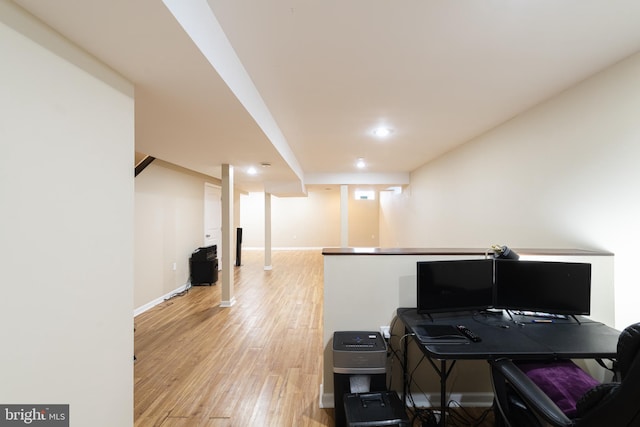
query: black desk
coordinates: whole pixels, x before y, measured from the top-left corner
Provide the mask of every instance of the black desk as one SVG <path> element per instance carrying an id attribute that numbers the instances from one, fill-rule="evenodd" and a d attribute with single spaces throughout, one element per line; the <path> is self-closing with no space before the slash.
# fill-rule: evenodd
<path id="1" fill-rule="evenodd" d="M 441 425 L 445 426 L 446 396 L 446 380 L 457 360 L 494 360 L 503 358 L 516 359 L 598 359 L 615 358 L 617 343 L 620 332 L 601 323 L 579 316 L 575 318 L 557 319 L 543 319 L 529 316 L 515 315 L 509 316 L 503 312 L 495 313 L 472 313 L 468 312 L 426 315 L 419 314 L 416 308 L 399 308 L 396 313 L 405 327 L 406 333 L 413 334 L 415 342 L 440 376 L 441 408 Z M 467 339 L 452 339 L 441 338 L 447 343 L 439 343 L 440 338 L 436 339 L 420 338 L 419 335 L 424 335 L 423 325 L 464 325 L 481 338 L 481 342 L 473 342 Z M 406 398 L 407 385 L 405 380 L 403 398 Z M 407 358 L 407 339 L 403 356 Z M 434 361 L 440 361 L 439 367 Z M 447 368 L 447 361 L 451 362 Z"/>

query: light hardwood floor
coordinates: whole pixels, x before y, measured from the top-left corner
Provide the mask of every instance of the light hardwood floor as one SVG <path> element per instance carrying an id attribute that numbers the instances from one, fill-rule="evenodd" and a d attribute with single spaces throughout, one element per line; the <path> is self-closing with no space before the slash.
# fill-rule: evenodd
<path id="1" fill-rule="evenodd" d="M 237 303 L 231 308 L 220 308 L 220 285 L 192 287 L 185 295 L 173 298 L 136 317 L 135 348 L 134 410 L 135 426 L 172 427 L 212 426 L 219 427 L 249 427 L 334 426 L 333 409 L 319 409 L 319 394 L 322 377 L 323 338 L 322 330 L 323 296 L 323 259 L 320 250 L 309 251 L 274 251 L 272 258 L 273 271 L 264 271 L 263 251 L 243 251 L 242 266 L 235 269 L 235 292 Z M 463 423 L 455 425 L 491 426 L 489 422 L 482 424 Z M 476 417 L 480 413 L 476 410 L 471 412 Z"/>
<path id="2" fill-rule="evenodd" d="M 220 285 L 192 287 L 186 295 L 174 298 L 136 317 L 134 409 L 136 426 L 243 426 L 333 426 L 333 410 L 319 409 L 319 392 L 322 375 L 323 338 L 322 333 L 322 302 L 323 260 L 320 251 L 274 251 L 272 259 L 273 271 L 264 271 L 263 251 L 243 251 L 242 267 L 235 267 L 235 291 L 237 302 L 232 308 L 220 308 Z"/>

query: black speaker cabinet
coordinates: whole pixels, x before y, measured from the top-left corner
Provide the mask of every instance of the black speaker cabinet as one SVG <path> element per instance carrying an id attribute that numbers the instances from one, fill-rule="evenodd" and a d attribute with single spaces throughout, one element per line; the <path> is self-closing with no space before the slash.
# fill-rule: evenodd
<path id="1" fill-rule="evenodd" d="M 241 266 L 242 243 L 242 228 L 237 228 L 236 245 L 236 261 L 235 266 L 239 267 L 240 266 Z"/>
<path id="2" fill-rule="evenodd" d="M 190 261 L 191 285 L 195 286 L 205 284 L 212 285 L 218 281 L 218 260 L 216 259 L 209 261 Z"/>

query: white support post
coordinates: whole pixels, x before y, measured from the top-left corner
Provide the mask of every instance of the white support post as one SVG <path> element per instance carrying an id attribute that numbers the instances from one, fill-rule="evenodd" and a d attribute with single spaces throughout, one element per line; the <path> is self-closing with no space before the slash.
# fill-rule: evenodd
<path id="1" fill-rule="evenodd" d="M 221 307 L 230 307 L 235 304 L 234 287 L 234 264 L 232 255 L 234 246 L 233 235 L 234 225 L 233 221 L 234 183 L 233 166 L 224 163 L 222 166 L 222 252 L 221 256 L 222 270 Z"/>
<path id="2" fill-rule="evenodd" d="M 341 247 L 345 248 L 348 247 L 349 238 L 348 219 L 348 206 L 349 196 L 348 185 L 341 185 L 340 213 L 341 223 Z"/>
<path id="3" fill-rule="evenodd" d="M 271 193 L 265 192 L 264 197 L 264 216 L 265 224 L 264 222 L 265 234 L 264 239 L 265 243 L 264 252 L 265 256 L 264 263 L 264 270 L 272 270 L 271 255 L 272 250 L 271 227 L 271 200 L 272 196 Z"/>

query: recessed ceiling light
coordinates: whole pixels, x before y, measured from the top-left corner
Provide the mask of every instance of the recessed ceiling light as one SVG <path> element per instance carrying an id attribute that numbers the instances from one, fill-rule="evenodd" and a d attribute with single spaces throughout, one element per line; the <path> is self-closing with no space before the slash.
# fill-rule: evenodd
<path id="1" fill-rule="evenodd" d="M 252 166 L 247 169 L 247 173 L 250 175 L 256 175 L 257 173 L 257 171 L 255 167 Z"/>
<path id="2" fill-rule="evenodd" d="M 358 158 L 356 164 L 357 167 L 361 169 L 365 167 L 366 165 L 366 164 L 363 158 Z"/>
<path id="3" fill-rule="evenodd" d="M 392 129 L 385 127 L 379 127 L 373 130 L 374 137 L 375 136 L 381 138 L 383 138 L 389 136 L 393 131 Z"/>

